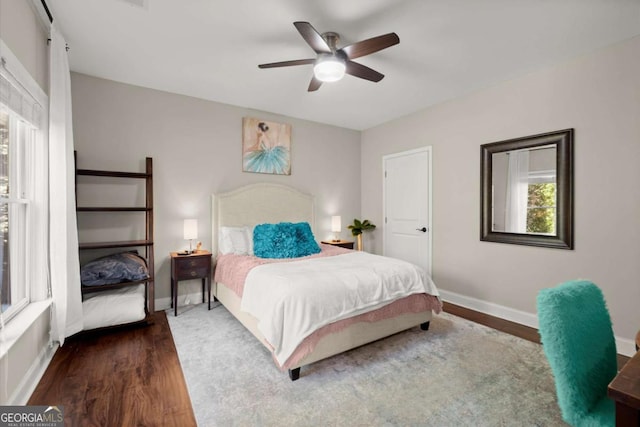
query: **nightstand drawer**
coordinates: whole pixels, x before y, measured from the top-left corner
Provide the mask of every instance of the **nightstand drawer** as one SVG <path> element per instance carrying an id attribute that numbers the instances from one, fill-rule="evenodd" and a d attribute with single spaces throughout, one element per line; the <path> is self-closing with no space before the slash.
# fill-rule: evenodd
<path id="1" fill-rule="evenodd" d="M 179 259 L 176 263 L 177 270 L 176 275 L 178 280 L 182 280 L 200 278 L 206 277 L 210 271 L 211 265 L 211 257 L 203 257 L 201 258 L 191 258 Z"/>

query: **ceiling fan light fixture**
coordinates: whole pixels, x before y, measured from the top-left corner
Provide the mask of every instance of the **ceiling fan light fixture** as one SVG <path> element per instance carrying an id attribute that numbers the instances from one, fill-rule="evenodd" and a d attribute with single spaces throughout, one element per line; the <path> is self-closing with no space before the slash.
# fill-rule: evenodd
<path id="1" fill-rule="evenodd" d="M 340 58 L 333 56 L 325 58 L 321 58 L 314 66 L 314 74 L 317 79 L 323 82 L 334 82 L 343 78 L 345 73 L 346 67 L 345 61 Z"/>

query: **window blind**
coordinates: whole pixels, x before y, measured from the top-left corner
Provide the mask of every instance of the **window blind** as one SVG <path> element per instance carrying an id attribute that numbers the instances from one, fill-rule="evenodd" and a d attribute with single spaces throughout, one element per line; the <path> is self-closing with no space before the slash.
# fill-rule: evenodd
<path id="1" fill-rule="evenodd" d="M 36 128 L 41 128 L 42 124 L 42 111 L 43 107 L 15 78 L 7 67 L 7 62 L 4 57 L 0 57 L 0 103 L 4 105 Z"/>

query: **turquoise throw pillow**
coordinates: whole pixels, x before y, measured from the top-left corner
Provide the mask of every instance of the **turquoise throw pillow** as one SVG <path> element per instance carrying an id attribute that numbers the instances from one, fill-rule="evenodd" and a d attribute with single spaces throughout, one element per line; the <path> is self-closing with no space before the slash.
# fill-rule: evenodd
<path id="1" fill-rule="evenodd" d="M 261 224 L 254 227 L 253 242 L 254 240 L 254 256 L 262 258 L 296 258 L 311 255 L 320 252 L 320 248 L 315 240 L 309 224 L 305 222 L 297 223 L 283 222 L 275 224 Z"/>

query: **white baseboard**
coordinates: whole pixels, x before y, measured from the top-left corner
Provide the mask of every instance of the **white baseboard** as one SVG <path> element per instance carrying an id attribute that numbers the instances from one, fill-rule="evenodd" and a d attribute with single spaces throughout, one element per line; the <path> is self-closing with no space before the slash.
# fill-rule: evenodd
<path id="1" fill-rule="evenodd" d="M 635 346 L 635 341 L 627 339 L 616 337 L 616 348 L 618 353 L 626 356 L 631 357 L 636 353 Z"/>
<path id="2" fill-rule="evenodd" d="M 6 405 L 26 405 L 29 399 L 37 386 L 59 346 L 56 344 L 52 346 L 46 345 L 40 352 L 25 375 L 13 394 L 9 399 Z M 9 358 L 9 355 L 4 356 Z"/>
<path id="3" fill-rule="evenodd" d="M 537 315 L 529 313 L 493 303 L 471 297 L 440 289 L 441 298 L 445 301 L 486 314 L 534 328 L 538 330 L 538 322 Z"/>
<path id="4" fill-rule="evenodd" d="M 533 328 L 538 329 L 538 319 L 536 314 L 529 313 L 471 297 L 440 289 L 441 298 L 445 301 L 486 314 Z M 624 338 L 615 337 L 617 353 L 630 357 L 635 354 L 635 341 Z"/>

